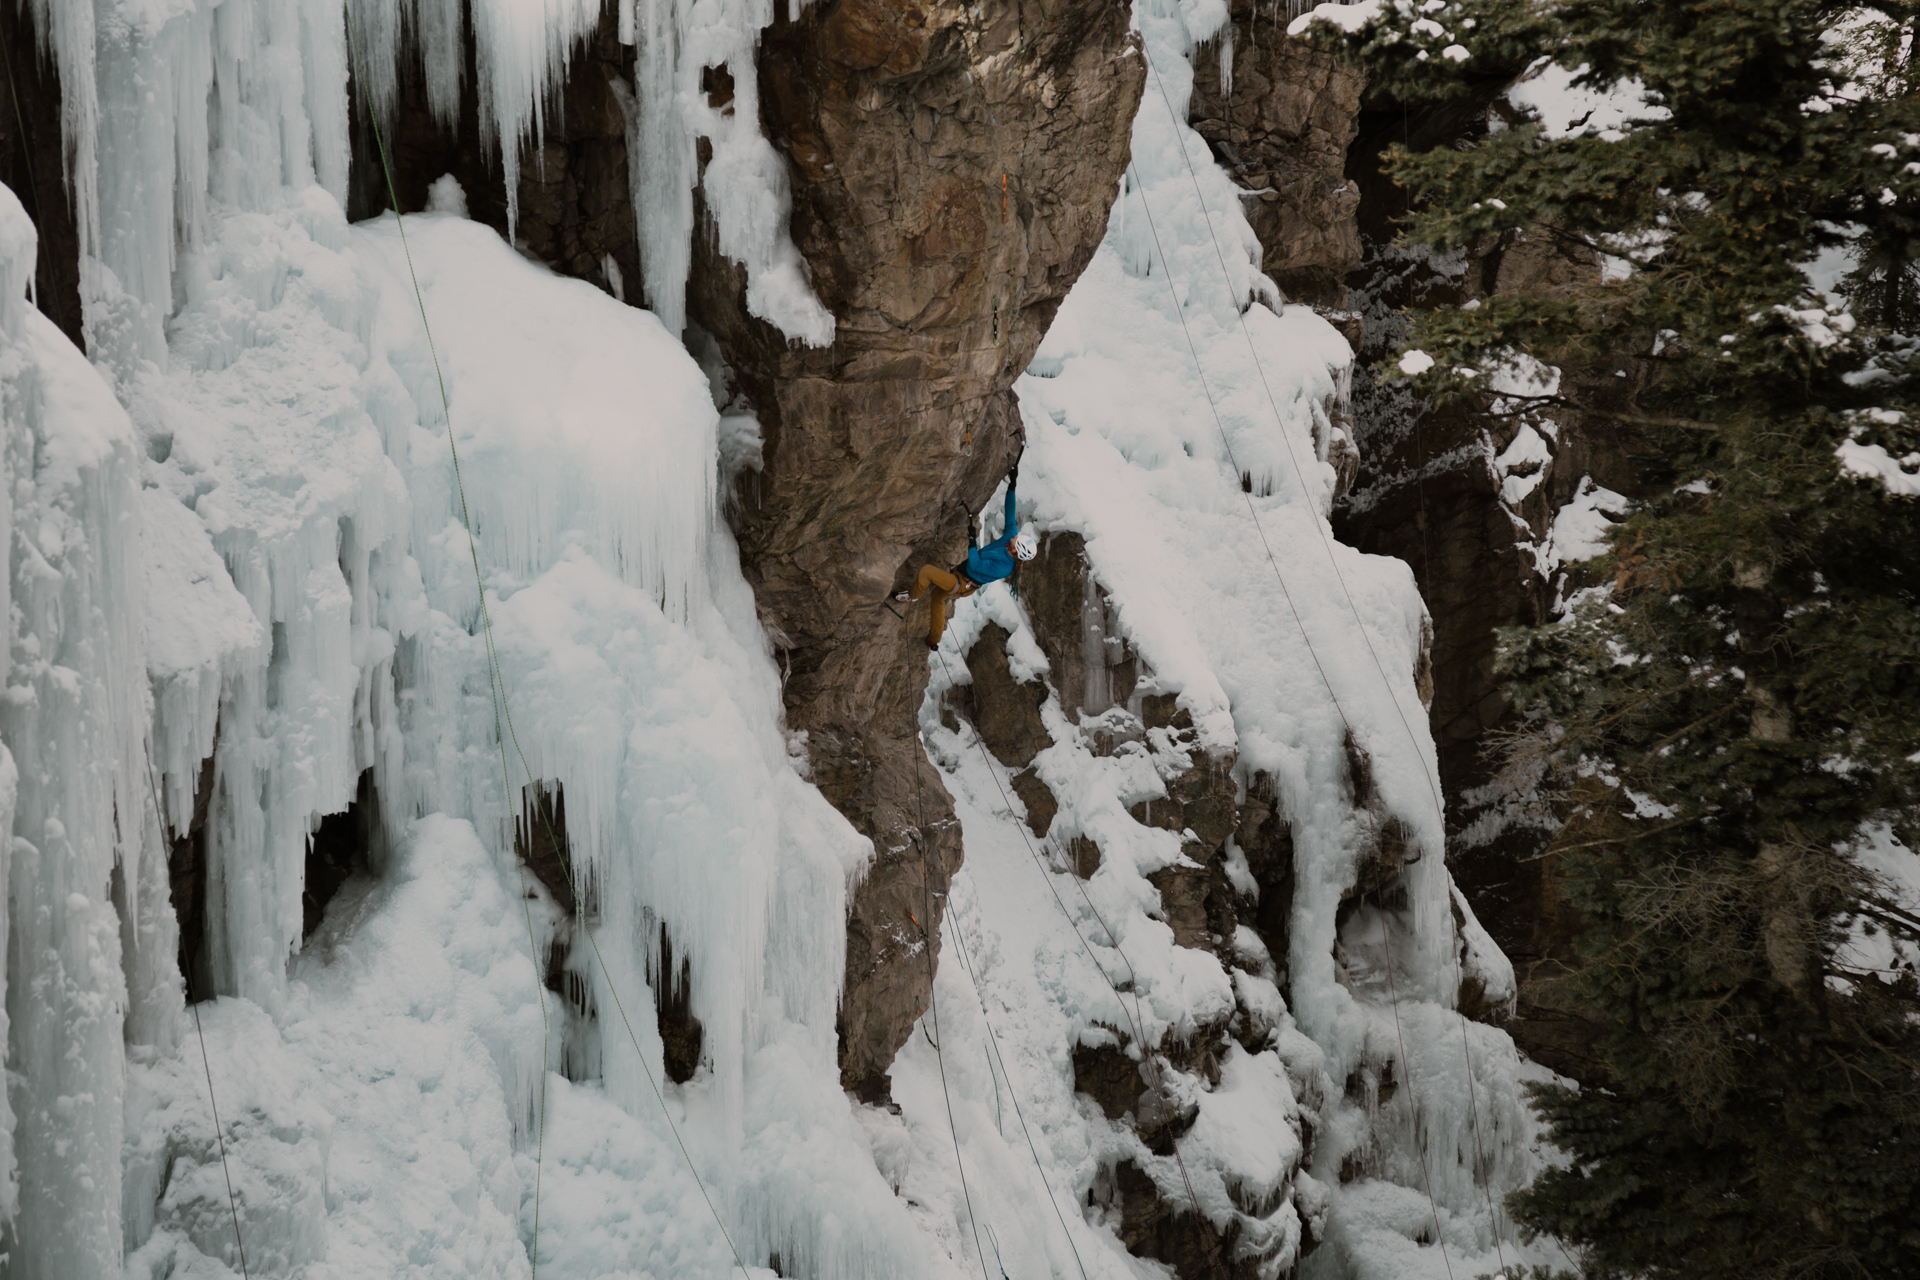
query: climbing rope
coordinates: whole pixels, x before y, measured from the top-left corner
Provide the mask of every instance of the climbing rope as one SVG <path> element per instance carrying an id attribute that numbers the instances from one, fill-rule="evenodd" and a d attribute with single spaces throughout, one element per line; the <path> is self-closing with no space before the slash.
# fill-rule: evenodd
<path id="1" fill-rule="evenodd" d="M 914 760 L 913 765 L 917 819 L 919 824 L 914 830 L 914 843 L 918 852 L 927 922 L 921 926 L 929 975 L 929 1011 L 934 1023 L 934 1031 L 939 1034 L 932 933 L 932 895 L 925 854 L 925 820 L 918 765 L 920 761 Z M 934 1047 L 956 1160 L 969 1222 L 984 1280 L 988 1280 L 984 1252 L 980 1245 L 978 1222 L 968 1188 L 944 1065 L 944 1055 L 939 1044 L 930 1040 Z"/>
<path id="2" fill-rule="evenodd" d="M 363 100 L 379 153 L 384 178 L 434 367 L 447 427 L 447 437 L 476 581 L 489 664 L 490 694 L 495 720 L 496 740 L 500 742 L 504 802 L 511 804 L 512 787 L 500 728 L 503 693 L 502 680 L 493 649 L 491 623 L 474 539 L 451 416 L 450 402 L 405 235 L 404 224 L 375 105 Z M 531 899 L 521 858 L 514 857 L 542 1024 L 542 1066 L 536 1126 L 536 1167 L 533 1230 L 529 1256 L 532 1276 L 537 1280 L 544 1163 L 544 1137 L 548 1087 L 547 1052 L 551 1037 L 542 971 L 543 967 L 531 917 Z M 343 3 L 347 33 L 357 69 L 356 84 L 367 84 L 365 63 L 353 21 L 351 6 Z"/>
<path id="3" fill-rule="evenodd" d="M 1427 782 L 1444 840 L 1445 814 L 1437 781 L 1420 751 L 1418 739 L 1360 615 L 1353 597 L 1333 550 L 1330 530 L 1317 511 L 1312 512 L 1314 526 L 1367 650 L 1393 705 L 1416 757 L 1420 760 L 1423 779 Z M 1183 124 L 1147 47 L 1143 44 L 1142 49 L 1148 68 L 1174 127 L 1174 136 L 1195 191 L 1230 297 L 1234 291 L 1233 281 L 1217 234 L 1212 223 L 1197 176 L 1197 171 L 1186 148 L 1181 131 Z M 1284 428 L 1284 421 L 1242 312 L 1236 307 L 1238 323 L 1276 422 L 1281 428 L 1280 434 L 1302 493 L 1308 492 L 1302 471 L 1291 440 Z M 1463 1016 L 1461 1020 L 1461 1033 L 1469 1086 L 1470 1118 L 1478 1162 L 1483 1168 L 1487 1168 L 1479 1132 L 1476 1089 L 1468 1034 Z M 1503 1273 L 1507 1267 L 1499 1229 L 1499 1218 L 1491 1197 L 1491 1173 L 1489 1168 L 1487 1181 L 1482 1184 L 1488 1202 L 1491 1229 L 1497 1254 Z M 1283 594 L 1287 594 L 1284 582 L 1249 492 L 1246 496 L 1249 510 L 1276 578 L 1281 583 Z M 1313 660 L 1318 669 L 1350 738 L 1354 735 L 1351 726 L 1316 655 Z M 1230 461 L 1238 474 L 1239 468 L 1209 389 L 1208 399 Z M 1194 358 L 1196 369 L 1200 368 L 1198 352 L 1186 323 L 1184 310 L 1175 294 L 1175 311 L 1180 320 Z M 1144 184 L 1140 182 L 1136 170 L 1135 181 L 1154 236 L 1156 249 L 1160 249 L 1157 231 L 1153 224 Z M 1397 1035 L 1399 1031 L 1399 1016 L 1391 979 L 1391 961 L 1389 952 L 1389 991 Z M 1436 1236 L 1446 1262 L 1444 1239 L 1438 1239 L 1439 1229 L 1437 1206 L 1433 1201 L 1429 1179 L 1428 1196 L 1435 1213 Z M 1409 1098 L 1414 1096 L 1411 1067 L 1402 1048 L 1402 1062 L 1407 1066 Z M 1459 966 L 1455 948 L 1449 944 L 1448 951 L 1458 980 Z M 1161 248 L 1161 257 L 1172 287 L 1170 264 Z M 1313 652 L 1311 641 L 1302 624 L 1301 631 L 1311 655 Z M 1425 1156 L 1422 1148 L 1421 1155 L 1422 1170 L 1425 1175 Z M 1202 371 L 1201 378 L 1205 390 L 1205 379 Z M 1451 1276 L 1451 1265 L 1447 1262 L 1448 1271 Z M 1291 608 L 1292 600 L 1288 593 L 1288 601 Z M 1449 901 L 1449 916 L 1453 906 Z M 1373 839 L 1378 840 L 1377 828 Z M 1295 611 L 1296 623 L 1300 619 Z M 1420 1146 L 1416 1136 L 1416 1147 Z"/>
<path id="4" fill-rule="evenodd" d="M 193 1016 L 203 1062 L 203 1070 L 207 1081 L 211 1114 L 219 1152 L 239 1258 L 242 1267 L 243 1279 L 249 1274 L 238 1222 L 237 1209 L 224 1142 L 224 1131 L 218 1115 L 208 1054 L 197 1003 L 189 1006 Z"/>
<path id="5" fill-rule="evenodd" d="M 188 1007 L 192 1014 L 203 1063 L 203 1070 L 207 1083 L 211 1116 L 225 1184 L 238 1257 L 241 1265 L 243 1280 L 250 1280 L 237 1212 L 237 1201 L 233 1188 L 224 1140 L 224 1130 L 219 1118 L 209 1059 L 197 1003 L 189 1001 Z M 164 850 L 167 845 L 167 825 L 159 798 L 150 753 L 146 756 L 146 768 L 160 846 Z"/>
<path id="6" fill-rule="evenodd" d="M 1024 829 L 1016 821 L 1015 826 L 1043 880 L 1095 968 L 1113 991 L 1122 1014 L 1129 1022 L 1141 1051 L 1143 1067 L 1151 1074 L 1150 1083 L 1163 1101 L 1167 1096 L 1164 1080 L 1144 1031 L 1145 1021 L 1138 1000 L 1138 977 L 1115 932 L 1102 917 L 1077 875 L 1073 877 L 1089 910 L 1104 932 L 1112 948 L 1127 965 L 1134 1006 L 1130 1013 L 1119 986 L 1100 962 Z M 1208 1251 L 1215 1256 L 1218 1252 L 1218 1234 L 1202 1210 L 1177 1140 L 1169 1129 L 1169 1141 L 1186 1191 L 1202 1230 L 1213 1238 Z M 1009 815 L 1013 812 L 1012 805 L 981 739 L 976 736 L 976 744 Z M 950 687 L 954 682 L 942 652 L 934 650 Z"/>
<path id="7" fill-rule="evenodd" d="M 1265 537 L 1264 530 L 1260 524 L 1250 494 L 1246 494 L 1248 505 L 1263 546 L 1316 670 L 1319 674 L 1349 739 L 1354 741 L 1353 729 L 1313 645 Z M 1446 1249 L 1437 1207 L 1437 1201 L 1433 1195 L 1423 1146 L 1416 1135 L 1415 1146 L 1419 1159 L 1435 1229 L 1436 1241 L 1440 1247 L 1444 1265 L 1451 1280 L 1453 1273 Z M 1175 311 L 1180 320 L 1210 407 L 1224 442 L 1226 434 L 1200 362 L 1197 350 L 1176 291 L 1175 296 Z M 1161 246 L 1145 194 L 1145 188 L 1135 173 L 1136 187 L 1140 194 L 1156 249 L 1160 254 L 1170 290 L 1174 288 L 1170 265 Z M 1391 963 L 1389 959 L 1389 984 L 1390 1006 L 1397 1036 L 1401 1046 L 1403 1066 L 1407 1066 L 1409 1097 L 1414 1098 L 1411 1070 L 1407 1062 L 1396 997 L 1391 981 Z M 1229 458 L 1237 474 L 1239 470 L 1228 443 L 1227 447 Z M 1372 839 L 1377 845 L 1378 835 L 1376 826 Z"/>
<path id="8" fill-rule="evenodd" d="M 1007 1083 L 1007 1090 L 1013 1098 L 1016 1116 L 1047 1193 L 1050 1204 L 1054 1209 L 1083 1279 L 1087 1280 L 1087 1272 L 1048 1178 L 1020 1106 L 1018 1090 L 1014 1087 L 986 1003 L 984 990 L 967 951 L 963 929 L 956 924 L 954 935 L 964 966 L 980 997 L 983 1020 L 986 1024 L 993 1055 L 998 1060 L 1000 1075 Z M 998 1259 L 997 1238 L 994 1243 Z M 994 1237 L 989 1224 L 989 1237 Z M 999 1091 L 996 1084 L 996 1102 Z"/>
<path id="9" fill-rule="evenodd" d="M 751 1274 L 712 1200 L 651 1071 L 584 909 L 586 900 L 575 885 L 567 849 L 554 832 L 545 799 L 517 737 L 490 616 L 451 417 L 450 402 L 418 279 L 407 241 L 389 156 L 373 103 L 366 102 L 366 109 L 373 131 L 409 275 L 435 371 L 442 404 L 463 526 L 467 533 L 478 598 L 490 678 L 496 736 L 499 745 L 505 800 L 511 801 L 512 785 L 506 754 L 508 740 L 519 758 L 538 811 L 580 911 L 580 923 L 647 1081 L 674 1140 L 734 1260 L 743 1274 Z M 530 1259 L 538 1276 L 539 1169 L 544 1137 L 546 1069 L 543 1040 L 542 1103 L 539 1123 L 541 1151 L 537 1153 L 534 1237 Z M 351 6 L 343 1 L 348 39 L 365 84 L 365 64 L 354 27 Z M 534 962 L 537 982 L 540 969 L 537 947 Z M 544 993 L 540 998 L 544 1028 L 546 1014 Z M 532 942 L 530 911 L 527 907 L 529 936 Z M 521 872 L 524 898 L 524 868 Z"/>
<path id="10" fill-rule="evenodd" d="M 1087 1280 L 1087 1272 L 1053 1191 L 1024 1118 L 1017 1091 L 1013 1087 L 990 1015 L 986 1007 L 984 995 L 967 951 L 963 932 L 957 921 L 953 933 L 963 963 L 981 1001 L 981 1011 L 994 1055 L 999 1059 L 1001 1076 L 1007 1080 L 1009 1092 L 1013 1095 L 1016 1116 L 1047 1193 L 1050 1205 L 1054 1208 L 1083 1280 Z M 931 906 L 930 883 L 927 876 L 923 839 L 925 824 L 924 809 L 917 760 L 914 767 L 916 810 L 920 825 L 916 829 L 914 839 L 920 854 L 923 888 L 927 894 L 926 909 L 931 922 Z M 997 1240 L 989 1223 L 988 1230 L 989 1236 L 994 1242 L 996 1261 L 1000 1259 Z M 928 937 L 928 952 L 931 982 L 932 947 Z M 959 1149 L 956 1132 L 955 1140 L 956 1162 L 959 1163 Z M 943 1060 L 941 1068 L 943 1092 L 946 1088 Z M 973 1209 L 969 1198 L 968 1203 L 969 1218 L 972 1222 Z M 951 1102 L 948 1098 L 950 1129 L 952 1125 Z M 964 1195 L 966 1186 L 963 1167 L 961 1174 Z M 975 1235 L 976 1251 L 980 1250 L 976 1228 Z M 938 1028 L 936 1008 L 934 1014 L 936 1031 Z M 999 1099 L 999 1091 L 996 1083 L 996 1104 Z M 922 927 L 923 937 L 927 937 L 927 929 Z M 936 1054 L 939 1055 L 939 1046 L 935 1044 Z M 1003 1280 L 1006 1272 L 1002 1263 Z M 982 1265 L 984 1271 L 984 1258 L 982 1254 Z"/>

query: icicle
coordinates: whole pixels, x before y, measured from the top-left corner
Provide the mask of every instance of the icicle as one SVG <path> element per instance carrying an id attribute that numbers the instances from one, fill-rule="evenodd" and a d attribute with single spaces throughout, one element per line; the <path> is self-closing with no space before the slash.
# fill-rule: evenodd
<path id="1" fill-rule="evenodd" d="M 8 696 L 0 701 L 0 733 L 14 761 L 30 762 L 11 800 L 7 990 L 8 1042 L 19 1054 L 6 1064 L 21 1196 L 16 1224 L 58 1224 L 57 1229 L 17 1232 L 8 1245 L 14 1266 L 32 1274 L 106 1274 L 119 1270 L 123 979 L 113 880 L 139 873 L 142 745 L 147 693 L 143 670 L 137 473 L 132 425 L 98 374 L 48 319 L 21 306 L 22 282 L 33 269 L 36 234 L 14 194 L 0 190 L 0 271 L 11 321 L 0 330 L 0 389 L 8 430 L 3 467 L 12 499 Z"/>

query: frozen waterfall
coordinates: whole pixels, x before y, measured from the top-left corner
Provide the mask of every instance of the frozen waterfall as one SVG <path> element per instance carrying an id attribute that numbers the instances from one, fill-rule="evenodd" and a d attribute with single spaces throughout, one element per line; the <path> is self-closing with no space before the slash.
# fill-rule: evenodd
<path id="1" fill-rule="evenodd" d="M 1039 773 L 1107 859 L 1063 912 L 1003 791 L 1007 771 L 940 715 L 971 639 L 997 621 L 1027 672 L 1046 673 L 1018 601 L 998 586 L 963 604 L 932 667 L 922 738 L 955 795 L 967 842 L 935 982 L 945 1049 L 917 1033 L 895 1063 L 896 1114 L 840 1092 L 835 1043 L 848 899 L 873 850 L 795 766 L 775 663 L 717 496 L 720 413 L 682 340 L 697 138 L 712 146 L 704 181 L 718 249 L 745 267 L 747 308 L 797 342 L 824 347 L 835 331 L 787 234 L 786 163 L 761 133 L 753 75 L 724 112 L 696 91 L 703 66 L 750 64 L 772 0 L 619 0 L 620 38 L 638 44 L 638 83 L 622 86 L 649 311 L 547 270 L 463 215 L 450 177 L 430 213 L 347 222 L 350 98 L 388 112 L 402 54 L 418 50 L 433 111 L 457 114 L 469 11 L 481 129 L 508 177 L 599 5 L 581 0 L 354 0 L 352 34 L 334 0 L 33 1 L 60 78 L 91 362 L 26 301 L 36 232 L 16 198 L 0 190 L 0 523 L 11 529 L 0 775 L 7 1092 L 0 1099 L 0 1254 L 17 1277 L 216 1277 L 251 1276 L 728 1276 L 814 1277 L 1149 1275 L 1113 1231 L 1111 1170 L 1133 1159 L 1177 1209 L 1193 1203 L 1271 1276 L 1444 1276 L 1433 1228 L 1462 1276 L 1539 1259 L 1492 1207 L 1538 1160 L 1512 1042 L 1454 1009 L 1464 967 L 1497 1002 L 1513 976 L 1450 885 L 1416 680 L 1426 615 L 1404 566 L 1326 540 L 1333 419 L 1353 357 L 1326 322 L 1277 298 L 1228 182 L 1150 80 L 1107 235 L 1018 390 L 1030 443 L 1022 501 L 1039 530 L 1080 534 L 1119 631 L 1194 725 L 1187 739 L 1107 752 L 1052 699 Z M 1237 938 L 1238 959 L 1176 945 L 1148 875 L 1180 861 L 1181 836 L 1127 816 L 1200 752 L 1232 753 L 1241 788 L 1264 776 L 1293 824 L 1298 880 L 1287 956 Z M 1195 1117 L 1174 1160 L 1075 1094 L 1070 1054 L 1139 1010 L 1149 1041 L 1258 1008 L 1269 1035 L 1228 1053 L 1216 1081 L 1176 1080 Z M 1227 7 L 1139 0 L 1135 19 L 1175 109 Z M 1387 820 L 1406 833 L 1405 906 L 1340 912 L 1364 848 Z M 655 1004 L 672 950 L 703 1038 L 696 1072 L 671 1082 Z M 319 921 L 306 898 L 313 841 L 341 814 L 356 827 L 360 858 Z M 540 836 L 528 806 L 559 783 L 571 866 L 565 893 L 522 863 Z M 1378 796 L 1361 803 L 1347 781 L 1354 750 L 1371 760 Z M 200 875 L 197 916 L 169 897 L 179 862 Z M 1110 984 L 1123 949 L 1138 975 L 1125 1001 Z M 181 974 L 181 928 L 196 930 L 199 969 Z M 1280 606 L 1262 528 L 1300 619 Z"/>

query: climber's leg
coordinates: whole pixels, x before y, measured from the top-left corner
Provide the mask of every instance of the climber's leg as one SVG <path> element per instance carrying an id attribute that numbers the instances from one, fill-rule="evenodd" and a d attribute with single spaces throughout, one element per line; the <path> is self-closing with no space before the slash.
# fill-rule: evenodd
<path id="1" fill-rule="evenodd" d="M 923 566 L 910 597 L 916 601 L 926 595 L 930 586 L 936 586 L 944 592 L 952 592 L 956 585 L 956 579 L 954 575 L 931 564 Z"/>
<path id="2" fill-rule="evenodd" d="M 956 584 L 943 592 L 936 588 L 932 597 L 928 648 L 933 649 L 938 647 L 946 623 L 952 613 L 954 601 L 972 595 L 979 586 L 961 573 L 945 574 Z"/>
<path id="3" fill-rule="evenodd" d="M 911 593 L 900 593 L 896 598 L 916 601 L 925 596 L 930 597 L 929 649 L 937 646 L 945 624 L 946 601 L 949 594 L 955 590 L 960 580 L 955 575 L 929 563 L 921 569 Z"/>

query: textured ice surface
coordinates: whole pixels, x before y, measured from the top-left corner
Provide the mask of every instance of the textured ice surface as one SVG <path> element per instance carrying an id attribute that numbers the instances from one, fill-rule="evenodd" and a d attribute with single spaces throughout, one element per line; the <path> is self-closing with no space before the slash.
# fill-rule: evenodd
<path id="1" fill-rule="evenodd" d="M 1 803 L 11 814 L 8 846 L 0 855 L 8 889 L 5 934 L 8 1108 L 0 1113 L 0 1248 L 22 1275 L 107 1274 L 118 1267 L 123 1026 L 129 993 L 122 967 L 122 923 L 151 925 L 147 940 L 166 947 L 165 902 L 151 899 L 153 867 L 165 885 L 165 857 L 147 837 L 142 731 L 146 722 L 140 636 L 143 601 L 134 428 L 104 382 L 53 323 L 23 301 L 37 237 L 12 191 L 0 192 L 0 419 L 7 429 L 0 464 L 0 508 L 10 533 L 4 605 L 8 628 L 5 695 L 0 697 Z M 51 1230 L 20 1234 L 21 1223 L 58 1224 Z"/>
<path id="2" fill-rule="evenodd" d="M 968 853 L 945 929 L 971 947 L 976 1003 L 1001 1021 L 1004 1051 L 1042 1081 L 1071 1071 L 1059 1046 L 1094 1042 L 1106 1025 L 1155 1040 L 1221 1022 L 1239 997 L 1275 1029 L 1258 1054 L 1232 1047 L 1215 1086 L 1176 1074 L 1167 1083 L 1199 1106 L 1176 1163 L 1059 1086 L 1025 1084 L 1026 1112 L 1055 1153 L 1048 1176 L 1062 1203 L 1084 1203 L 1116 1161 L 1133 1159 L 1182 1212 L 1193 1204 L 1276 1271 L 1292 1265 L 1305 1228 L 1324 1240 L 1304 1265 L 1315 1277 L 1477 1274 L 1531 1257 L 1490 1204 L 1527 1179 L 1538 1160 L 1520 1083 L 1533 1075 L 1504 1034 L 1452 1012 L 1462 979 L 1475 978 L 1495 1004 L 1512 997 L 1512 971 L 1454 891 L 1443 863 L 1433 750 L 1415 681 L 1426 617 L 1406 565 L 1334 543 L 1325 524 L 1335 476 L 1326 455 L 1353 354 L 1310 308 L 1286 305 L 1256 272 L 1257 246 L 1203 141 L 1183 124 L 1192 50 L 1218 19 L 1149 2 L 1136 9 L 1152 68 L 1133 138 L 1133 162 L 1101 248 L 1061 309 L 1019 391 L 1027 430 L 1021 515 L 1043 531 L 1077 531 L 1110 610 L 1159 691 L 1175 693 L 1196 724 L 1196 748 L 1237 749 L 1241 785 L 1258 769 L 1274 775 L 1293 832 L 1296 870 L 1285 1001 L 1271 981 L 1175 944 L 1146 875 L 1180 858 L 1179 834 L 1140 826 L 1126 808 L 1163 786 L 1143 752 L 1101 754 L 1052 699 L 1041 710 L 1054 742 L 1033 765 L 1061 805 L 1049 835 L 1087 834 L 1103 855 L 1082 899 L 1071 874 L 1035 862 L 1000 765 L 985 758 L 970 727 L 942 728 L 938 708 L 948 683 L 968 679 L 962 655 L 989 619 L 1009 629 L 1016 666 L 1044 666 L 1011 593 L 999 585 L 961 603 L 934 666 L 922 727 L 930 751 L 959 797 Z M 966 957 L 942 950 L 942 1042 L 977 1213 L 996 1222 L 1016 1213 L 991 1194 L 998 1148 L 968 1116 L 995 1104 L 975 1047 L 954 1031 L 965 990 L 949 972 Z M 1338 909 L 1361 857 L 1389 818 L 1411 833 L 1404 910 L 1362 906 L 1336 935 Z M 933 1052 L 915 1036 L 893 1071 L 908 1123 L 934 1160 L 947 1127 Z M 1373 813 L 1356 807 L 1345 739 L 1369 757 L 1380 796 Z M 1026 1214 L 1037 1272 L 1065 1243 Z M 1349 1097 L 1352 1080 L 1393 1079 L 1389 1092 Z M 1296 1170 L 1306 1127 L 1315 1134 L 1312 1161 Z M 1109 984 L 1133 981 L 1124 1002 Z"/>
<path id="3" fill-rule="evenodd" d="M 1214 1090 L 1176 1081 L 1199 1115 L 1182 1151 L 1203 1211 L 1286 1259 L 1316 1223 L 1329 1240 L 1312 1265 L 1362 1275 L 1437 1274 L 1411 1192 L 1424 1149 L 1456 1261 L 1492 1261 L 1478 1180 L 1509 1187 L 1528 1167 L 1511 1045 L 1470 1024 L 1488 1169 L 1474 1172 L 1452 995 L 1463 970 L 1498 991 L 1501 963 L 1468 917 L 1459 940 L 1423 779 L 1432 762 L 1411 682 L 1424 616 L 1404 568 L 1323 541 L 1333 421 L 1350 358 L 1334 331 L 1263 281 L 1230 185 L 1150 83 L 1111 232 L 1020 389 L 1030 430 L 1028 518 L 1081 533 L 1131 641 L 1215 745 L 1280 778 L 1303 858 L 1292 953 L 1236 972 L 1172 943 L 1144 874 L 1178 857 L 1177 838 L 1133 824 L 1124 807 L 1164 784 L 1137 760 L 1094 757 L 1052 705 L 1044 777 L 1109 858 L 1088 889 L 1113 937 L 1067 900 L 1088 956 L 1034 864 L 972 740 L 927 723 L 928 748 L 951 775 L 968 841 L 936 984 L 944 1059 L 916 1035 L 893 1073 L 902 1115 L 855 1106 L 839 1091 L 834 1047 L 846 893 L 870 849 L 790 765 L 776 672 L 714 496 L 719 426 L 699 368 L 678 343 L 693 135 L 715 144 L 706 181 L 721 247 L 749 265 L 749 307 L 807 342 L 832 334 L 782 230 L 786 193 L 747 89 L 725 117 L 686 90 L 701 65 L 747 61 L 770 9 L 740 0 L 645 0 L 620 15 L 643 52 L 629 120 L 657 165 L 637 199 L 657 318 L 527 262 L 438 188 L 430 215 L 345 223 L 349 51 L 342 9 L 326 0 L 229 0 L 214 4 L 36 5 L 62 76 L 92 366 L 22 300 L 34 239 L 17 201 L 0 192 L 9 643 L 0 719 L 9 1083 L 0 1118 L 0 1244 L 27 1275 L 232 1275 L 235 1216 L 253 1275 L 523 1274 L 720 1276 L 735 1267 L 716 1215 L 755 1274 L 874 1277 L 971 1273 L 1145 1275 L 1085 1196 L 1116 1159 L 1135 1158 L 1171 1197 L 1178 1171 L 1071 1093 L 1075 1039 L 1139 1019 L 1148 1039 L 1253 1007 L 1275 1028 L 1269 1048 L 1230 1055 Z M 472 6 L 484 129 L 525 138 L 592 6 L 489 1 Z M 576 878 L 592 884 L 592 933 L 570 936 L 594 1031 L 540 980 L 561 913 L 514 859 L 511 826 L 528 780 L 564 782 Z M 1383 804 L 1422 844 L 1408 912 L 1332 925 L 1367 825 L 1342 787 L 1341 711 L 1382 779 Z M 458 103 L 460 6 L 448 0 L 370 0 L 353 8 L 367 95 L 385 105 L 403 31 L 423 41 L 430 104 Z M 303 937 L 306 841 L 370 772 L 382 801 L 371 864 Z M 204 849 L 213 1001 L 183 1010 L 166 857 L 170 841 Z M 688 961 L 705 1061 L 686 1085 L 666 1085 L 648 970 L 665 929 Z M 1214 4 L 1140 15 L 1174 112 L 1184 109 L 1193 48 L 1226 20 Z M 1004 587 L 963 607 L 953 645 L 1000 619 L 1024 668 L 1044 664 Z M 1335 1081 L 1399 1055 L 1411 1086 L 1376 1113 L 1339 1102 Z M 1387 1154 L 1377 1176 L 1341 1187 L 1336 1162 L 1370 1133 Z M 1390 945 L 1408 1056 L 1379 992 Z M 1293 1171 L 1308 1111 L 1321 1127 L 1312 1168 Z M 1301 613 L 1277 607 L 1269 546 Z M 1208 414 L 1183 316 L 1223 419 Z M 1126 964 L 1138 979 L 1124 1006 L 1107 983 Z M 590 1039 L 595 1071 L 557 1072 Z"/>

